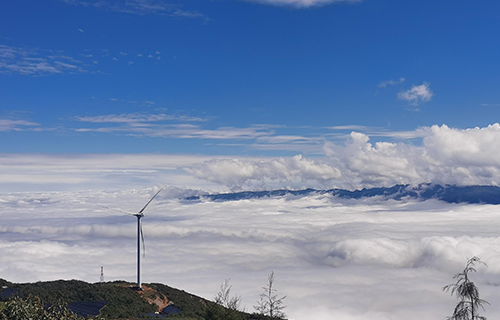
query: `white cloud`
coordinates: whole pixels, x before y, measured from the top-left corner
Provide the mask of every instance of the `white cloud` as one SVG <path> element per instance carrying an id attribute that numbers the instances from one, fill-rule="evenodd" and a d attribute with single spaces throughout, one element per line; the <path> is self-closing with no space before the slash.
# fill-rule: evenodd
<path id="1" fill-rule="evenodd" d="M 413 105 L 417 105 L 424 102 L 429 102 L 435 94 L 430 90 L 430 84 L 425 82 L 421 85 L 415 85 L 410 89 L 406 91 L 401 92 L 398 94 L 398 98 L 409 102 Z"/>
<path id="2" fill-rule="evenodd" d="M 500 138 L 500 124 L 497 123 L 483 128 L 478 127 L 470 129 L 462 130 L 451 128 L 445 125 L 439 126 L 433 126 L 429 128 L 430 134 L 424 138 L 424 144 L 429 155 L 435 159 L 439 159 L 442 164 L 446 166 L 487 168 L 489 167 L 500 168 L 500 144 L 498 143 Z"/>
<path id="3" fill-rule="evenodd" d="M 249 1 L 258 3 L 274 5 L 283 6 L 290 6 L 298 8 L 307 8 L 316 6 L 320 6 L 335 3 L 345 3 L 343 2 L 350 3 L 360 2 L 363 0 L 247 0 Z"/>
<path id="4" fill-rule="evenodd" d="M 223 160 L 215 159 L 206 162 L 202 164 L 186 168 L 186 170 L 194 175 L 198 178 L 225 185 L 233 189 L 239 189 L 251 186 L 256 183 L 261 184 L 274 181 L 282 182 L 287 184 L 302 183 L 309 181 L 322 182 L 339 179 L 342 176 L 339 170 L 323 163 L 317 163 L 314 161 L 306 159 L 301 156 L 297 156 L 287 159 L 282 158 L 268 161 L 242 161 L 238 159 L 227 159 Z"/>

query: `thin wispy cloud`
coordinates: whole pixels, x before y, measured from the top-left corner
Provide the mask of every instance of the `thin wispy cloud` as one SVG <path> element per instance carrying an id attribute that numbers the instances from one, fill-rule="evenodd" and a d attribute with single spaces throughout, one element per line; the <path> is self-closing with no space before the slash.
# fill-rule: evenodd
<path id="1" fill-rule="evenodd" d="M 424 130 L 418 129 L 414 130 L 402 131 L 392 131 L 385 128 L 379 127 L 373 127 L 357 125 L 346 125 L 344 126 L 333 126 L 327 128 L 336 131 L 353 131 L 363 133 L 371 137 L 384 137 L 398 139 L 409 139 L 424 138 L 428 133 Z M 332 136 L 336 136 L 336 140 L 348 138 L 348 135 L 344 134 L 335 134 Z M 324 135 L 331 139 L 332 135 Z"/>
<path id="2" fill-rule="evenodd" d="M 93 124 L 97 126 L 82 127 L 73 129 L 79 133 L 94 132 L 105 134 L 119 134 L 142 137 L 155 137 L 177 139 L 230 140 L 240 141 L 244 144 L 237 142 L 229 144 L 216 142 L 220 146 L 234 147 L 241 146 L 257 150 L 289 150 L 297 152 L 314 153 L 321 152 L 324 139 L 321 135 L 315 134 L 304 135 L 294 134 L 280 134 L 275 131 L 285 129 L 280 125 L 260 124 L 253 125 L 246 127 L 228 127 L 208 128 L 210 118 L 195 117 L 191 116 L 166 114 L 165 113 L 151 114 L 133 113 L 135 114 L 117 114 L 98 116 L 81 116 L 74 119 L 80 122 Z M 111 101 L 120 101 L 114 97 Z M 203 124 L 192 124 L 197 122 Z"/>
<path id="3" fill-rule="evenodd" d="M 434 95 L 434 94 L 430 88 L 430 84 L 426 82 L 422 83 L 424 84 L 418 85 L 414 85 L 411 89 L 399 93 L 398 96 L 399 99 L 409 102 L 412 106 L 417 106 L 422 103 L 430 101 Z"/>
<path id="4" fill-rule="evenodd" d="M 215 143 L 220 146 L 235 147 L 242 147 L 254 150 L 272 150 L 291 151 L 308 154 L 322 154 L 324 141 L 343 141 L 349 137 L 351 131 L 360 132 L 373 137 L 385 137 L 391 139 L 403 140 L 424 138 L 428 133 L 419 129 L 411 131 L 392 131 L 382 128 L 353 125 L 335 126 L 323 128 L 306 127 L 294 128 L 289 128 L 285 126 L 266 124 L 257 124 L 239 128 L 235 127 L 226 127 L 210 128 L 210 118 L 184 115 L 161 113 L 150 114 L 142 113 L 131 113 L 129 114 L 115 114 L 95 116 L 80 116 L 73 119 L 79 122 L 92 124 L 92 126 L 73 128 L 74 131 L 82 133 L 89 132 L 95 132 L 105 134 L 120 134 L 129 136 L 169 138 L 176 139 L 236 140 L 231 143 Z M 112 98 L 109 101 L 117 102 L 140 103 L 137 101 L 129 101 Z M 293 134 L 283 134 L 284 130 L 288 133 L 291 129 L 295 130 Z M 153 102 L 144 101 L 143 106 L 149 105 Z"/>
<path id="5" fill-rule="evenodd" d="M 90 116 L 82 117 L 84 116 L 76 117 L 75 119 L 82 122 L 101 123 L 136 123 L 147 122 L 170 121 L 202 122 L 207 121 L 208 120 L 203 118 L 197 117 L 193 117 L 182 115 L 171 115 L 162 113 L 158 114 L 145 114 L 135 113 L 133 114 L 115 114 L 99 116 Z M 112 98 L 111 101 L 118 101 L 118 99 Z M 150 100 L 145 103 L 151 104 Z"/>
<path id="6" fill-rule="evenodd" d="M 400 139 L 414 139 L 423 138 L 427 136 L 428 136 L 428 132 L 424 130 L 416 129 L 418 130 L 404 131 L 393 131 L 383 130 L 375 131 L 377 130 L 368 131 L 367 134 L 372 137 L 386 137 Z"/>
<path id="7" fill-rule="evenodd" d="M 101 50 L 93 49 L 88 49 L 78 54 L 82 61 L 74 59 L 74 64 L 81 65 L 88 68 L 90 64 L 99 64 L 101 68 L 105 68 L 113 63 L 117 62 L 123 66 L 124 65 L 128 66 L 133 65 L 139 62 L 139 61 L 144 62 L 142 58 L 147 57 L 155 58 L 155 65 L 161 58 L 159 53 L 155 56 L 152 54 L 148 54 L 142 53 L 138 50 L 134 52 L 132 51 L 99 49 Z M 54 58 L 53 56 L 50 58 Z M 65 62 L 69 62 L 68 60 Z"/>
<path id="8" fill-rule="evenodd" d="M 109 126 L 103 127 L 95 127 L 79 128 L 73 129 L 78 132 L 122 133 L 128 135 L 148 137 L 155 137 L 185 139 L 209 139 L 220 140 L 239 139 L 248 140 L 271 135 L 273 132 L 270 128 L 259 126 L 243 128 L 229 127 L 222 127 L 214 129 L 210 129 L 204 128 L 198 125 L 190 124 L 193 122 L 206 122 L 207 119 L 182 115 L 152 114 L 123 114 L 121 115 L 111 115 L 88 117 L 76 117 L 75 120 L 82 122 L 87 122 L 95 124 L 109 124 Z"/>
<path id="9" fill-rule="evenodd" d="M 118 102 L 125 102 L 131 104 L 138 104 L 142 106 L 146 106 L 149 107 L 154 105 L 155 103 L 154 101 L 144 100 L 140 101 L 114 98 L 110 98 L 109 101 Z M 85 118 L 89 119 L 96 118 L 109 117 L 111 118 L 115 116 L 123 117 L 127 117 L 128 116 L 132 117 L 135 115 L 140 115 L 147 118 L 147 115 L 139 113 L 133 113 L 133 114 L 111 115 L 104 116 L 88 117 L 77 117 L 74 119 Z M 190 121 L 198 121 L 197 118 L 200 121 L 205 121 L 205 120 L 199 117 L 186 117 L 189 119 L 193 119 Z M 163 111 L 167 109 L 158 108 L 157 111 Z M 176 117 L 183 118 L 183 116 L 182 116 L 178 116 Z M 175 117 L 172 114 L 171 117 Z M 89 120 L 88 122 L 94 122 Z"/>
<path id="10" fill-rule="evenodd" d="M 87 72 L 86 67 L 83 62 L 66 55 L 55 55 L 50 51 L 26 48 L 14 47 L 4 45 L 0 45 L 0 73 L 15 73 L 23 75 L 35 75 L 40 76 L 53 74 L 76 73 L 83 73 Z"/>
<path id="11" fill-rule="evenodd" d="M 17 131 L 24 131 L 29 129 L 38 128 L 40 127 L 40 124 L 28 121 L 23 120 L 19 120 L 5 119 L 0 118 L 0 132 Z"/>
<path id="12" fill-rule="evenodd" d="M 329 129 L 336 130 L 348 130 L 365 131 L 371 128 L 370 127 L 357 125 L 344 125 L 340 126 L 334 126 L 328 127 Z"/>
<path id="13" fill-rule="evenodd" d="M 361 2 L 364 0 L 248 0 L 246 1 L 264 4 L 280 6 L 288 6 L 298 8 L 306 8 L 325 5 L 329 4 L 340 3 L 354 3 Z"/>
<path id="14" fill-rule="evenodd" d="M 406 79 L 402 77 L 397 80 L 391 80 L 393 79 L 386 81 L 382 81 L 384 82 L 379 83 L 378 87 L 381 88 L 385 88 L 389 86 L 393 86 L 398 85 L 404 83 Z"/>
<path id="15" fill-rule="evenodd" d="M 306 142 L 317 141 L 318 138 L 314 138 L 301 136 L 297 135 L 273 135 L 275 136 L 268 137 L 264 137 L 258 138 L 259 143 L 260 142 L 269 143 L 277 143 L 296 142 Z"/>
<path id="16" fill-rule="evenodd" d="M 139 122 L 140 123 L 129 123 L 129 126 L 106 127 L 96 128 L 82 128 L 74 129 L 75 132 L 121 133 L 132 136 L 143 137 L 176 138 L 174 139 L 201 139 L 224 140 L 251 140 L 272 134 L 257 128 L 242 128 L 228 127 L 213 129 L 204 129 L 199 126 L 193 125 L 156 125 Z"/>
<path id="17" fill-rule="evenodd" d="M 182 9 L 179 5 L 170 3 L 170 2 L 162 0 L 60 0 L 63 2 L 72 5 L 86 7 L 92 7 L 103 10 L 129 14 L 148 15 L 161 15 L 174 17 L 193 18 L 198 18 L 207 19 L 205 15 L 199 12 L 186 10 Z"/>

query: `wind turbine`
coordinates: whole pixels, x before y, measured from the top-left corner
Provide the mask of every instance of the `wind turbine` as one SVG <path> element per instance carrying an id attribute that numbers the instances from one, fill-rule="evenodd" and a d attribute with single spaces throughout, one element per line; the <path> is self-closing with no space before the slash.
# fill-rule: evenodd
<path id="1" fill-rule="evenodd" d="M 116 209 L 112 209 L 105 206 L 97 205 L 104 208 L 121 212 L 137 217 L 137 286 L 132 289 L 142 291 L 141 282 L 140 276 L 141 276 L 140 270 L 141 242 L 142 239 L 144 257 L 145 255 L 145 250 L 144 237 L 141 220 L 144 216 L 144 211 L 153 200 L 165 187 L 161 187 L 159 191 L 157 191 L 154 195 L 142 208 L 139 212 L 133 213 L 121 210 Z"/>

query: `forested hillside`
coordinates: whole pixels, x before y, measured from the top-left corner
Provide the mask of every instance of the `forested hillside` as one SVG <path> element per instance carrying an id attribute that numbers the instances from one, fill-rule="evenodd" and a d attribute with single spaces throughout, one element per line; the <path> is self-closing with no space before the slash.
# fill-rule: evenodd
<path id="1" fill-rule="evenodd" d="M 205 319 L 215 320 L 227 313 L 225 308 L 205 299 L 178 289 L 159 283 L 143 284 L 144 291 L 140 292 L 130 289 L 133 284 L 120 281 L 93 284 L 75 280 L 64 280 L 19 284 L 0 279 L 0 311 L 5 307 L 6 303 L 14 297 L 20 296 L 26 302 L 33 303 L 28 297 L 38 297 L 42 305 L 66 305 L 70 306 L 87 302 L 103 302 L 103 306 L 99 313 L 99 318 L 112 319 L 136 319 L 161 317 L 167 319 L 201 320 Z M 270 318 L 260 315 L 253 315 L 238 311 L 233 309 L 231 319 L 238 320 L 265 320 Z M 168 306 L 172 306 L 181 313 L 175 313 L 166 315 L 160 313 Z"/>

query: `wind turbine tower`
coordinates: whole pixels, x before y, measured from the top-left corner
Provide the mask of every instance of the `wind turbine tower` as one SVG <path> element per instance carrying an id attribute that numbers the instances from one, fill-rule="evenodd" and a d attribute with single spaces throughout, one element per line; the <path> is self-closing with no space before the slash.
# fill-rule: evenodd
<path id="1" fill-rule="evenodd" d="M 121 210 L 116 209 L 112 209 L 108 207 L 102 205 L 96 204 L 99 206 L 107 209 L 116 211 L 128 214 L 137 217 L 137 286 L 132 288 L 139 291 L 142 291 L 141 282 L 141 240 L 143 247 L 143 254 L 145 257 L 145 250 L 144 237 L 141 220 L 144 216 L 144 211 L 153 200 L 165 187 L 161 187 L 154 195 L 144 206 L 139 212 L 133 213 Z"/>
<path id="2" fill-rule="evenodd" d="M 142 240 L 143 250 L 144 250 L 143 254 L 145 255 L 145 251 L 144 236 L 142 228 L 141 218 L 145 217 L 144 216 L 144 211 L 147 207 L 153 200 L 164 188 L 161 188 L 145 205 L 138 213 L 134 214 L 131 214 L 137 217 L 137 287 L 133 289 L 135 289 L 139 291 L 142 291 L 141 282 L 141 273 L 140 269 L 141 265 L 141 242 Z"/>

